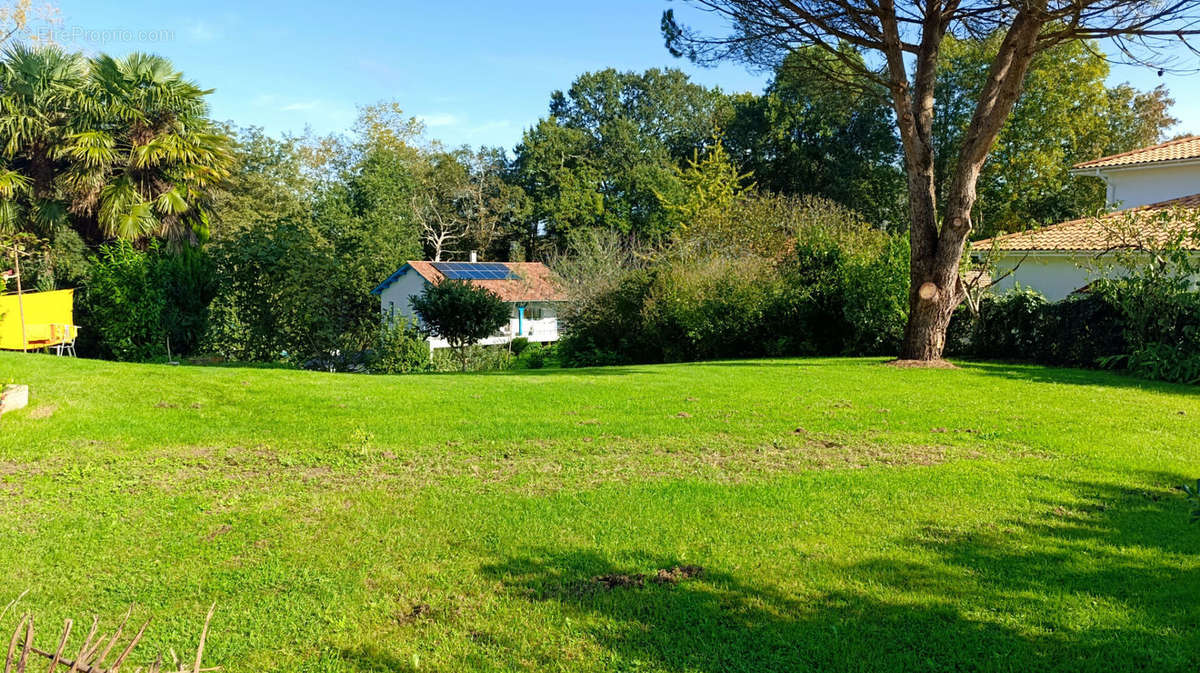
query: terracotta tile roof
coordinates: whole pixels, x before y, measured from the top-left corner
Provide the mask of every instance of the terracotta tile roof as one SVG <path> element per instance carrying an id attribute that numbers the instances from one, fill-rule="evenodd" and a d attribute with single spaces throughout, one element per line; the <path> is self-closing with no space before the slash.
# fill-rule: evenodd
<path id="1" fill-rule="evenodd" d="M 550 301 L 566 301 L 566 296 L 559 286 L 556 275 L 544 264 L 539 262 L 531 262 L 521 263 L 510 262 L 504 263 L 516 278 L 499 280 L 470 280 L 470 284 L 488 289 L 507 302 Z M 405 268 L 410 268 L 431 283 L 436 284 L 445 278 L 434 266 L 434 262 L 410 260 L 396 273 L 372 291 L 377 294 L 393 282 Z"/>
<path id="2" fill-rule="evenodd" d="M 1077 164 L 1072 168 L 1079 169 L 1117 167 L 1150 163 L 1196 159 L 1200 159 L 1200 136 L 1192 136 L 1178 139 L 1153 146 L 1100 158 Z"/>
<path id="3" fill-rule="evenodd" d="M 994 243 L 997 250 L 1018 251 L 1102 251 L 1121 246 L 1114 241 L 1114 233 L 1095 218 L 1085 218 L 973 242 L 972 247 L 979 251 L 991 249 Z M 1177 207 L 1186 208 L 1200 208 L 1200 194 L 1105 214 L 1100 220 L 1116 218 L 1130 213 L 1154 211 Z M 1200 245 L 1191 242 L 1187 248 L 1200 250 Z M 1152 236 L 1157 232 L 1140 232 L 1144 235 Z M 1158 232 L 1165 238 L 1167 231 Z"/>

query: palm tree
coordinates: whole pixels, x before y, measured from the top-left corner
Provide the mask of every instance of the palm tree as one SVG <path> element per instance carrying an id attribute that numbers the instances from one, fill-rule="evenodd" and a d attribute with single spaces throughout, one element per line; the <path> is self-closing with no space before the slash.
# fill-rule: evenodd
<path id="1" fill-rule="evenodd" d="M 67 221 L 69 196 L 64 179 L 69 164 L 59 152 L 69 138 L 78 130 L 78 111 L 88 70 L 86 59 L 53 46 L 33 48 L 18 44 L 5 50 L 0 65 L 0 232 L 29 228 L 26 222 L 44 233 Z"/>
<path id="2" fill-rule="evenodd" d="M 206 91 L 184 79 L 168 60 L 158 56 L 135 53 L 121 59 L 103 55 L 92 59 L 81 108 L 84 128 L 70 135 L 62 154 L 74 161 L 70 179 L 75 196 L 71 211 L 92 220 L 99 236 L 134 240 L 155 236 L 177 241 L 192 240 L 206 236 L 213 187 L 229 176 L 232 160 L 228 138 L 217 131 L 207 117 Z"/>

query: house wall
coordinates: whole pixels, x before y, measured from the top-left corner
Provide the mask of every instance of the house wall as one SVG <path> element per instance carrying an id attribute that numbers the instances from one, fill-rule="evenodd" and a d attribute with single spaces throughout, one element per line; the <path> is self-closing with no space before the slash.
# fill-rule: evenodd
<path id="1" fill-rule="evenodd" d="M 996 283 L 990 290 L 998 295 L 1012 289 L 1018 284 L 1024 288 L 1032 288 L 1052 301 L 1060 300 L 1094 280 L 1093 274 L 1083 267 L 1091 258 L 1089 253 L 1042 254 L 1031 253 L 1022 260 L 1024 253 L 1007 253 L 996 260 L 992 278 L 999 278 L 1019 266 L 1016 271 Z"/>
<path id="2" fill-rule="evenodd" d="M 406 273 L 380 293 L 381 309 L 383 314 L 393 319 L 400 318 L 411 320 L 416 319 L 410 303 L 411 297 L 422 294 L 428 282 L 416 272 L 410 269 Z"/>
<path id="3" fill-rule="evenodd" d="M 527 311 L 534 309 L 541 311 L 541 318 L 535 319 L 527 318 L 521 322 L 519 331 L 516 305 L 512 304 L 511 318 L 506 326 L 502 327 L 499 333 L 480 342 L 481 345 L 493 345 L 504 344 L 518 336 L 523 336 L 532 341 L 543 343 L 557 341 L 559 336 L 556 304 L 549 302 L 527 302 Z M 422 294 L 428 282 L 415 271 L 409 270 L 391 285 L 380 293 L 381 312 L 392 319 L 417 320 L 411 305 L 411 297 Z M 444 340 L 430 336 L 429 341 L 432 348 L 447 348 L 448 344 Z"/>
<path id="4" fill-rule="evenodd" d="M 1200 163 L 1156 166 L 1142 166 L 1124 169 L 1106 169 L 1100 174 L 1108 184 L 1107 199 L 1109 207 L 1129 208 L 1168 200 L 1200 193 Z"/>
<path id="5" fill-rule="evenodd" d="M 998 278 L 1019 265 L 1015 272 L 990 287 L 993 294 L 1003 294 L 1018 284 L 1023 288 L 1033 288 L 1051 301 L 1061 300 L 1077 290 L 1103 277 L 1116 278 L 1128 275 L 1129 269 L 1114 263 L 1103 265 L 1103 271 L 1096 268 L 1097 252 L 1056 253 L 1030 252 L 1027 256 L 1022 251 L 1004 252 L 995 261 L 991 278 Z M 1141 255 L 1131 261 L 1137 269 L 1151 262 L 1149 255 Z M 1200 288 L 1200 275 L 1190 277 L 1194 288 Z M 1194 263 L 1200 263 L 1200 252 L 1194 252 L 1189 255 Z"/>

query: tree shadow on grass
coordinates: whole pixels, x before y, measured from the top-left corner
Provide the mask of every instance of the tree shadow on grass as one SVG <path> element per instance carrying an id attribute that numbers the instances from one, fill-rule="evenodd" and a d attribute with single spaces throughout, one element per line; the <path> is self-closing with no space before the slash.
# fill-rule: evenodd
<path id="1" fill-rule="evenodd" d="M 361 673 L 414 673 L 419 669 L 410 662 L 402 660 L 373 643 L 339 650 L 336 654 L 336 658 L 343 668 Z"/>
<path id="2" fill-rule="evenodd" d="M 1015 380 L 1048 383 L 1126 388 L 1180 395 L 1200 395 L 1200 386 L 1171 383 L 1140 378 L 1123 372 L 1048 366 L 1011 362 L 959 361 L 954 362 L 961 369 L 965 371 Z"/>
<path id="3" fill-rule="evenodd" d="M 709 569 L 700 577 L 673 584 L 607 587 L 595 577 L 649 572 L 678 565 L 675 559 L 645 553 L 628 567 L 590 550 L 538 551 L 482 570 L 529 601 L 559 604 L 566 616 L 586 625 L 587 635 L 626 668 L 677 671 L 833 671 L 930 670 L 1195 671 L 1200 664 L 1200 531 L 1188 527 L 1181 499 L 1165 488 L 1146 493 L 1098 483 L 1072 483 L 1077 501 L 1041 503 L 1045 512 L 1027 521 L 1002 521 L 970 529 L 950 529 L 930 521 L 900 547 L 918 551 L 919 563 L 900 553 L 833 568 L 840 580 L 784 592 L 769 583 L 749 583 L 745 574 Z M 1183 478 L 1167 477 L 1160 484 L 1181 483 Z"/>

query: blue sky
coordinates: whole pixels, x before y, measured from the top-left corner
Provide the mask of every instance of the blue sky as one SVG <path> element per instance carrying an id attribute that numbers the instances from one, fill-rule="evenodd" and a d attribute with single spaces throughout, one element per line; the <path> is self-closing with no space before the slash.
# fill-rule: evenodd
<path id="1" fill-rule="evenodd" d="M 663 9 L 670 5 L 686 17 L 687 8 L 660 0 L 547 1 L 373 2 L 241 2 L 217 0 L 201 3 L 173 3 L 145 0 L 109 2 L 59 0 L 63 22 L 58 29 L 59 40 L 90 52 L 152 51 L 170 58 L 187 76 L 215 92 L 210 96 L 214 118 L 261 126 L 271 133 L 300 132 L 309 127 L 317 133 L 342 132 L 354 122 L 356 106 L 390 98 L 426 122 L 429 135 L 450 144 L 514 146 L 523 130 L 545 115 L 551 91 L 567 87 L 580 72 L 608 67 L 633 70 L 655 67 L 680 67 L 701 83 L 733 91 L 760 91 L 767 78 L 732 64 L 708 70 L 671 57 L 664 48 L 657 24 Z M 1200 131 L 1200 76 L 1158 78 L 1154 72 L 1124 68 L 1115 70 L 1113 81 L 1130 81 L 1144 89 L 1165 82 L 1177 99 L 1174 115 L 1184 121 L 1175 131 Z"/>

